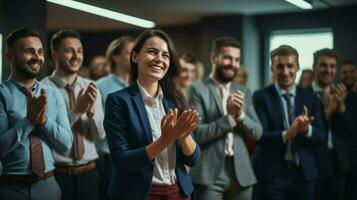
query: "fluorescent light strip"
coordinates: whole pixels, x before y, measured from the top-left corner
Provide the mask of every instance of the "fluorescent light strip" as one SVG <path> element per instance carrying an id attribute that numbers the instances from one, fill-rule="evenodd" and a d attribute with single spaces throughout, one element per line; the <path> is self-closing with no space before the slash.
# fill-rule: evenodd
<path id="1" fill-rule="evenodd" d="M 311 3 L 306 2 L 308 1 L 302 0 L 284 0 L 294 5 L 303 9 L 311 9 L 313 8 Z"/>
<path id="2" fill-rule="evenodd" d="M 86 12 L 104 17 L 118 21 L 138 26 L 145 28 L 151 28 L 155 27 L 155 23 L 151 21 L 127 15 L 109 10 L 102 8 L 83 3 L 77 1 L 69 0 L 47 0 L 47 2 L 49 2 L 67 7 L 79 10 Z"/>

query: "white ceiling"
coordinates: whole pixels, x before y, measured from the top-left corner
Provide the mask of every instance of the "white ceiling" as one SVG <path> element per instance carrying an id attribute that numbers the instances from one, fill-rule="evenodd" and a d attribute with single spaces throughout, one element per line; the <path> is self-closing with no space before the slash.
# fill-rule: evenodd
<path id="1" fill-rule="evenodd" d="M 194 24 L 199 23 L 200 19 L 205 16 L 232 14 L 241 14 L 248 15 L 265 14 L 289 12 L 299 12 L 303 10 L 283 0 L 79 0 L 82 2 L 131 15 L 154 21 L 159 26 L 172 26 Z M 103 31 L 123 29 L 134 29 L 137 27 L 87 13 L 57 5 L 51 3 L 47 3 L 47 26 L 49 30 L 56 30 L 62 28 L 74 28 L 79 31 Z M 314 9 L 323 9 L 329 7 L 321 2 L 326 1 L 334 7 L 345 6 L 357 4 L 357 0 L 313 0 Z"/>

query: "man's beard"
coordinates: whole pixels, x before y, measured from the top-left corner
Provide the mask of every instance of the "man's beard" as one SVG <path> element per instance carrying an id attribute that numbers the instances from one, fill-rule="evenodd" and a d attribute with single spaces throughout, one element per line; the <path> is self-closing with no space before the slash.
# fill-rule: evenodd
<path id="1" fill-rule="evenodd" d="M 219 81 L 226 83 L 227 83 L 233 80 L 236 75 L 238 71 L 237 68 L 232 67 L 234 66 L 228 65 L 224 65 L 226 66 L 220 65 L 216 65 L 215 71 L 216 77 Z M 234 75 L 230 76 L 232 77 L 226 75 L 224 72 L 224 68 L 234 68 Z"/>
<path id="2" fill-rule="evenodd" d="M 16 70 L 23 78 L 27 79 L 31 79 L 36 78 L 39 72 L 42 67 L 39 60 L 36 60 L 32 59 L 24 63 L 19 62 L 19 60 L 15 59 L 15 61 L 14 66 Z M 38 63 L 40 65 L 40 69 L 37 71 L 33 71 L 27 68 L 26 64 L 29 65 L 33 63 Z"/>

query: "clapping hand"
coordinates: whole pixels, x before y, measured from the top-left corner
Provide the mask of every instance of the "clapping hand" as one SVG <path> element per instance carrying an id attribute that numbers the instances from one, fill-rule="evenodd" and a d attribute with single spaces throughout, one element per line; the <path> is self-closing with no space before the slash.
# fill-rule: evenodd
<path id="1" fill-rule="evenodd" d="M 86 89 L 87 90 L 81 89 L 77 98 L 77 100 L 76 105 L 74 109 L 74 113 L 78 116 L 82 116 L 85 113 L 87 113 L 88 117 L 90 117 L 94 115 L 94 111 L 93 106 L 95 102 L 97 95 L 97 89 L 96 85 L 92 82 L 91 82 Z"/>
<path id="2" fill-rule="evenodd" d="M 298 133 L 307 134 L 308 132 L 309 125 L 311 124 L 314 119 L 314 117 L 309 117 L 308 114 L 308 110 L 306 106 L 303 107 L 304 110 L 303 110 L 302 114 L 295 118 L 293 122 L 289 128 L 286 135 L 286 140 L 290 140 L 294 138 L 295 138 Z"/>
<path id="3" fill-rule="evenodd" d="M 191 134 L 192 132 L 197 126 L 200 120 L 200 119 L 197 112 L 193 110 L 189 109 L 182 112 L 182 113 L 179 117 L 178 115 L 178 111 L 175 107 L 175 109 L 171 110 L 165 115 L 161 121 L 161 132 L 162 132 L 161 136 L 164 140 L 173 141 L 177 139 L 185 138 Z"/>
<path id="4" fill-rule="evenodd" d="M 37 125 L 42 126 L 47 122 L 47 118 L 46 114 L 47 110 L 47 97 L 46 93 L 44 89 L 41 89 L 41 95 L 38 97 L 36 97 L 31 94 L 28 95 L 27 100 L 27 117 L 33 125 Z"/>

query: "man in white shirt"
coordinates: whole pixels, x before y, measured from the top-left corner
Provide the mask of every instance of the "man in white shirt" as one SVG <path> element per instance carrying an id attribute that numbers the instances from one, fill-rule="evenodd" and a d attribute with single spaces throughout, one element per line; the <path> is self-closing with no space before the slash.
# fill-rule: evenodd
<path id="1" fill-rule="evenodd" d="M 89 80 L 77 75 L 77 73 L 81 66 L 83 61 L 83 49 L 79 34 L 72 30 L 61 30 L 52 36 L 51 43 L 52 57 L 56 67 L 54 73 L 42 80 L 42 83 L 57 87 L 63 96 L 67 107 L 69 120 L 72 127 L 74 142 L 71 150 L 64 153 L 54 152 L 56 164 L 55 176 L 62 190 L 62 199 L 78 200 L 83 199 L 99 199 L 99 178 L 95 162 L 98 157 L 95 141 L 104 138 L 105 134 L 103 126 L 103 120 L 104 116 L 101 101 L 101 97 L 95 84 Z"/>
<path id="2" fill-rule="evenodd" d="M 248 200 L 252 198 L 252 185 L 256 183 L 256 179 L 251 164 L 249 156 L 244 140 L 246 138 L 256 141 L 261 137 L 262 129 L 254 110 L 250 93 L 248 89 L 232 82 L 240 66 L 240 59 L 241 51 L 240 44 L 236 39 L 228 37 L 214 39 L 211 56 L 212 71 L 209 77 L 195 84 L 190 88 L 189 93 L 192 105 L 199 113 L 202 119 L 198 127 L 194 133 L 195 138 L 201 147 L 201 158 L 196 165 L 190 172 L 192 180 L 195 185 L 194 195 L 194 199 L 211 200 L 235 199 Z"/>

